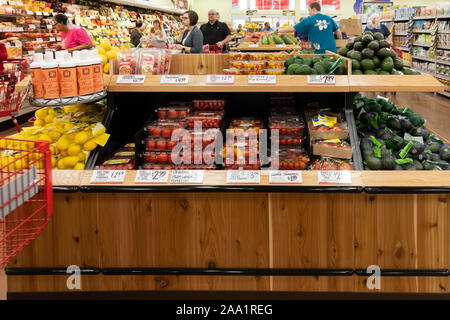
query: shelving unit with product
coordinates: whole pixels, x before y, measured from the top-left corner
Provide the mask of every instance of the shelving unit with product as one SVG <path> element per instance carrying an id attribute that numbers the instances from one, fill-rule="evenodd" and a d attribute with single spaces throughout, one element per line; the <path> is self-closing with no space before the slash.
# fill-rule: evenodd
<path id="1" fill-rule="evenodd" d="M 207 83 L 208 75 L 220 73 L 230 59 L 225 55 L 172 55 L 171 74 L 179 75 L 191 68 L 187 84 L 161 84 L 161 75 L 147 75 L 142 84 L 117 84 L 119 75 L 112 75 L 108 85 L 108 110 L 114 110 L 109 127 L 110 139 L 94 165 L 99 166 L 131 142 L 135 143 L 135 155 L 142 153 L 151 164 L 155 160 L 151 150 L 159 149 L 157 159 L 167 166 L 167 156 L 161 156 L 168 146 L 164 130 L 171 130 L 173 123 L 200 119 L 205 126 L 221 130 L 236 127 L 270 128 L 287 122 L 273 120 L 274 114 L 291 121 L 281 129 L 300 129 L 304 145 L 307 150 L 313 129 L 309 124 L 308 110 L 317 111 L 327 105 L 338 111 L 340 134 L 347 128 L 347 141 L 354 150 L 350 160 L 356 170 L 350 170 L 351 183 L 319 183 L 319 175 L 327 169 L 339 167 L 342 163 L 331 163 L 301 171 L 301 183 L 273 183 L 266 165 L 253 170 L 260 181 L 230 182 L 229 171 L 222 168 L 201 167 L 201 182 L 170 181 L 177 172 L 168 170 L 168 180 L 160 183 L 137 183 L 138 166 L 126 170 L 123 183 L 92 183 L 93 170 L 54 170 L 55 203 L 54 228 L 46 232 L 7 267 L 9 292 L 51 292 L 66 291 L 65 278 L 56 276 L 59 267 L 68 263 L 80 265 L 83 273 L 91 276 L 83 278 L 83 291 L 150 290 L 314 291 L 355 292 L 368 291 L 364 283 L 368 275 L 360 271 L 375 263 L 391 277 L 383 277 L 382 292 L 448 292 L 449 243 L 447 239 L 450 218 L 446 205 L 449 201 L 449 171 L 361 171 L 363 163 L 359 146 L 354 100 L 358 92 L 434 92 L 443 90 L 443 86 L 433 77 L 426 75 L 336 75 L 336 84 L 309 84 L 307 75 L 277 75 L 275 84 L 251 84 L 247 75 L 235 75 L 233 83 Z M 309 151 L 286 154 L 294 169 L 303 168 L 305 156 L 314 157 Z M 279 137 L 283 140 L 300 143 L 300 138 Z M 148 134 L 143 139 L 138 134 L 142 129 Z M 122 156 L 129 156 L 126 150 L 121 150 Z M 273 106 L 281 113 L 271 113 Z M 398 254 L 406 250 L 413 255 Z M 377 221 L 384 221 L 376 229 Z"/>

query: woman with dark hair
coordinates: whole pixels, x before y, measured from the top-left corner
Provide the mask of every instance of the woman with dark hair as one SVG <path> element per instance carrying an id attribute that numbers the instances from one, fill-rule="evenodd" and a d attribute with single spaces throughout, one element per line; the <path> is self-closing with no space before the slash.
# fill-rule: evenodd
<path id="1" fill-rule="evenodd" d="M 70 24 L 67 16 L 63 14 L 57 14 L 55 17 L 55 29 L 59 32 L 61 32 L 61 45 L 56 48 L 59 49 L 64 49 L 70 52 L 77 50 L 89 49 L 94 46 L 91 39 L 87 33 L 83 28 Z"/>
<path id="2" fill-rule="evenodd" d="M 140 30 L 142 28 L 143 24 L 141 20 L 137 20 L 135 24 L 137 26 L 131 31 L 130 36 L 130 42 L 136 47 L 140 44 L 142 36 L 142 34 Z"/>
<path id="3" fill-rule="evenodd" d="M 182 16 L 182 21 L 184 28 L 177 39 L 177 44 L 175 48 L 185 53 L 203 53 L 203 35 L 199 28 L 196 25 L 198 21 L 198 16 L 196 12 L 191 10 L 187 10 Z"/>
<path id="4" fill-rule="evenodd" d="M 152 34 L 152 38 L 151 45 L 154 47 L 161 48 L 165 48 L 166 46 L 166 35 L 163 27 L 161 22 L 158 20 L 154 20 L 153 23 Z"/>

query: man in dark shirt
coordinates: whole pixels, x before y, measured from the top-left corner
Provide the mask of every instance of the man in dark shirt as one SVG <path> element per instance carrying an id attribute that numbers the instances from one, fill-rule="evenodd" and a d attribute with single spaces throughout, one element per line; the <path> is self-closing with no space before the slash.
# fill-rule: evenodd
<path id="1" fill-rule="evenodd" d="M 204 45 L 208 44 L 211 45 L 217 45 L 219 49 L 223 48 L 226 49 L 226 45 L 232 40 L 230 29 L 225 23 L 218 21 L 218 12 L 212 9 L 208 13 L 208 23 L 202 25 L 200 28 L 203 34 L 204 41 Z"/>

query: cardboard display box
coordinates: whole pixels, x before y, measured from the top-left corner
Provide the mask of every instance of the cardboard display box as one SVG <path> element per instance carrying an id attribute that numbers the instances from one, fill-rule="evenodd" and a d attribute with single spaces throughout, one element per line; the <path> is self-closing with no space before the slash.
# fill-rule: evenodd
<path id="1" fill-rule="evenodd" d="M 349 135 L 349 131 L 347 127 L 343 121 L 338 114 L 331 113 L 327 110 L 325 115 L 337 117 L 338 121 L 335 126 L 335 127 L 328 130 L 314 130 L 320 127 L 314 127 L 312 120 L 318 117 L 319 110 L 315 111 L 309 111 L 305 112 L 308 127 L 309 135 L 312 140 L 338 139 L 344 140 L 347 139 Z"/>
<path id="2" fill-rule="evenodd" d="M 353 152 L 352 147 L 347 148 L 343 148 L 337 147 L 335 145 L 327 143 L 321 143 L 321 141 L 312 141 L 312 149 L 313 155 L 320 156 L 325 156 L 342 159 L 351 159 L 353 154 Z"/>
<path id="3" fill-rule="evenodd" d="M 349 36 L 353 35 L 357 36 L 362 34 L 362 23 L 360 19 L 341 19 L 340 22 L 339 29 L 342 31 L 340 32 L 344 32 Z"/>

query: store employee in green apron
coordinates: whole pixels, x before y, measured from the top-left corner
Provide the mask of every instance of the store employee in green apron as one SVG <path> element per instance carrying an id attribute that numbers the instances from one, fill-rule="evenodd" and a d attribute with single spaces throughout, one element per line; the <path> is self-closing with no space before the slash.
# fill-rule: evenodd
<path id="1" fill-rule="evenodd" d="M 314 53 L 323 54 L 327 50 L 337 53 L 335 35 L 337 39 L 342 39 L 342 34 L 334 20 L 330 17 L 321 13 L 321 5 L 317 2 L 312 2 L 308 8 L 310 17 L 304 19 L 293 27 L 282 28 L 277 31 L 280 33 L 290 33 L 295 31 L 299 34 L 306 34 L 313 47 L 316 49 Z"/>

